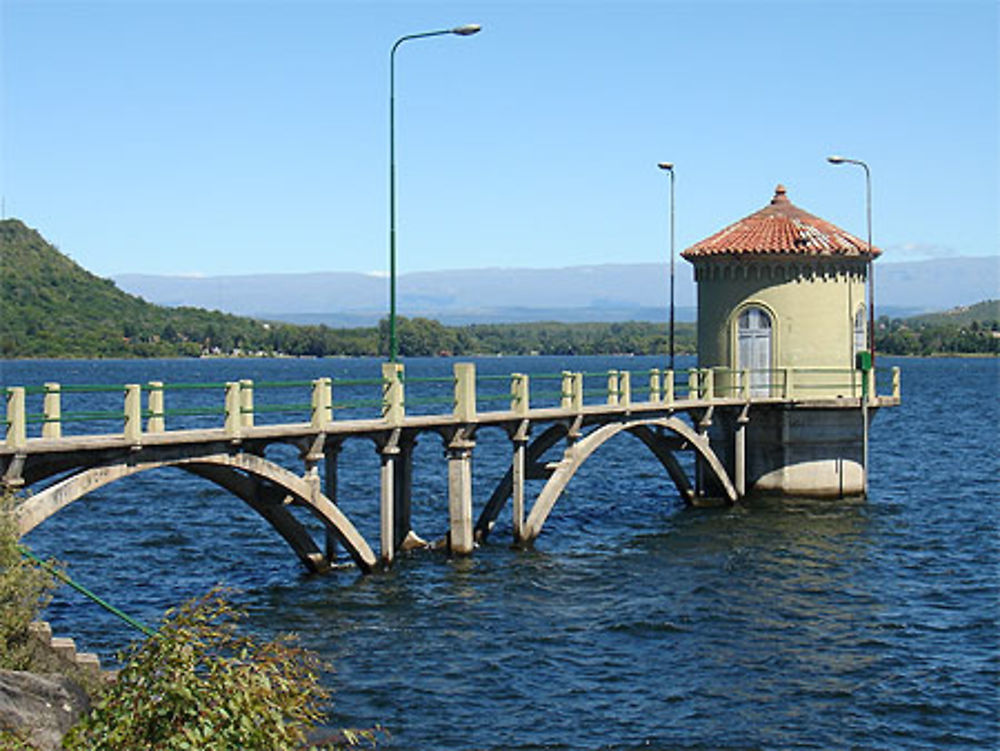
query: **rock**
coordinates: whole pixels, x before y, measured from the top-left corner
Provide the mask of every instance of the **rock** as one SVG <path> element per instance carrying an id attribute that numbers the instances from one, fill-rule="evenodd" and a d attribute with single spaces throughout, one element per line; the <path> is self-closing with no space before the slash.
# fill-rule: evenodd
<path id="1" fill-rule="evenodd" d="M 82 688 L 68 678 L 55 674 L 42 675 L 19 671 L 0 670 L 0 727 L 27 732 L 27 739 L 40 751 L 54 751 L 60 748 L 63 736 L 82 714 L 89 710 L 89 700 Z"/>

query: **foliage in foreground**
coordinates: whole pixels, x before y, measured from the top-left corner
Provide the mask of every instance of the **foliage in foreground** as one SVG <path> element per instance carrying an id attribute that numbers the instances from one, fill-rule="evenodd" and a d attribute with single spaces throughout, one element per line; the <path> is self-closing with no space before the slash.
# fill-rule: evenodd
<path id="1" fill-rule="evenodd" d="M 18 539 L 16 523 L 12 515 L 13 499 L 9 496 L 3 496 L 0 500 L 0 668 L 11 670 L 34 670 L 51 667 L 40 663 L 43 656 L 37 640 L 28 628 L 48 602 L 55 584 L 52 578 L 23 557 L 17 547 Z"/>
<path id="2" fill-rule="evenodd" d="M 329 693 L 319 682 L 321 665 L 315 655 L 294 645 L 293 636 L 284 636 L 262 644 L 236 631 L 240 615 L 217 589 L 168 613 L 159 632 L 134 649 L 125 667 L 89 715 L 71 731 L 64 742 L 64 748 L 91 751 L 179 751 L 183 749 L 265 751 L 305 748 L 309 731 L 321 721 Z M 374 746 L 374 731 L 344 732 L 342 740 L 323 748 L 350 748 L 364 741 Z"/>

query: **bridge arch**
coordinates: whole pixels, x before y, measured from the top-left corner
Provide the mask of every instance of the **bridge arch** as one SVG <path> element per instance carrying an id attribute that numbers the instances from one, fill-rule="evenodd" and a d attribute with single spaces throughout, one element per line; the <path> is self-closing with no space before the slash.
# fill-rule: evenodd
<path id="1" fill-rule="evenodd" d="M 608 424 L 599 427 L 568 447 L 542 490 L 525 521 L 522 542 L 531 542 L 539 535 L 558 498 L 577 471 L 595 451 L 612 438 L 623 432 L 632 432 L 649 447 L 663 464 L 679 489 L 689 501 L 692 497 L 690 487 L 681 469 L 670 451 L 664 447 L 652 429 L 660 427 L 682 438 L 699 456 L 732 503 L 737 502 L 737 493 L 722 464 L 709 445 L 707 437 L 701 436 L 691 427 L 676 417 L 669 417 Z"/>
<path id="2" fill-rule="evenodd" d="M 175 467 L 207 479 L 240 498 L 267 520 L 292 548 L 306 567 L 312 571 L 320 571 L 329 567 L 329 561 L 316 545 L 309 533 L 286 508 L 287 504 L 301 506 L 322 522 L 328 533 L 337 538 L 361 570 L 367 573 L 375 568 L 377 560 L 370 547 L 347 517 L 320 491 L 316 482 L 299 476 L 259 456 L 243 452 L 234 454 L 214 454 L 187 459 L 105 464 L 84 469 L 31 496 L 17 507 L 16 514 L 20 535 L 26 534 L 58 511 L 87 494 L 116 480 L 156 468 Z"/>

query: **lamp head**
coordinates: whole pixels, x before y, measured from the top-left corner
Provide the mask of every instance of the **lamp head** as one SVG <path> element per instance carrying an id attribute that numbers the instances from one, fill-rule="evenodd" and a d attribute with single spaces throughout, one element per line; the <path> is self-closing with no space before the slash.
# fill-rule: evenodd
<path id="1" fill-rule="evenodd" d="M 827 161 L 832 164 L 841 164 L 847 161 L 844 157 L 837 155 L 832 155 L 827 157 Z"/>
<path id="2" fill-rule="evenodd" d="M 671 162 L 661 162 L 657 165 L 660 169 L 672 171 L 675 165 Z"/>
<path id="3" fill-rule="evenodd" d="M 462 26 L 456 27 L 451 30 L 451 33 L 462 36 L 469 36 L 478 33 L 482 27 L 478 24 L 468 24 Z"/>

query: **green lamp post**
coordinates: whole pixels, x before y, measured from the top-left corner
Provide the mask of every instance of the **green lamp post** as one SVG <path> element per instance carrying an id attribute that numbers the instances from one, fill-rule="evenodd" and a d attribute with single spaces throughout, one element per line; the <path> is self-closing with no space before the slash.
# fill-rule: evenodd
<path id="1" fill-rule="evenodd" d="M 390 125 L 389 129 L 390 139 L 390 306 L 389 324 L 390 328 L 390 362 L 396 362 L 398 354 L 396 328 L 396 207 L 395 124 L 395 53 L 402 43 L 411 40 L 450 34 L 461 36 L 469 36 L 481 31 L 481 25 L 469 24 L 449 29 L 439 30 L 405 35 L 396 40 L 391 49 L 390 58 Z"/>

